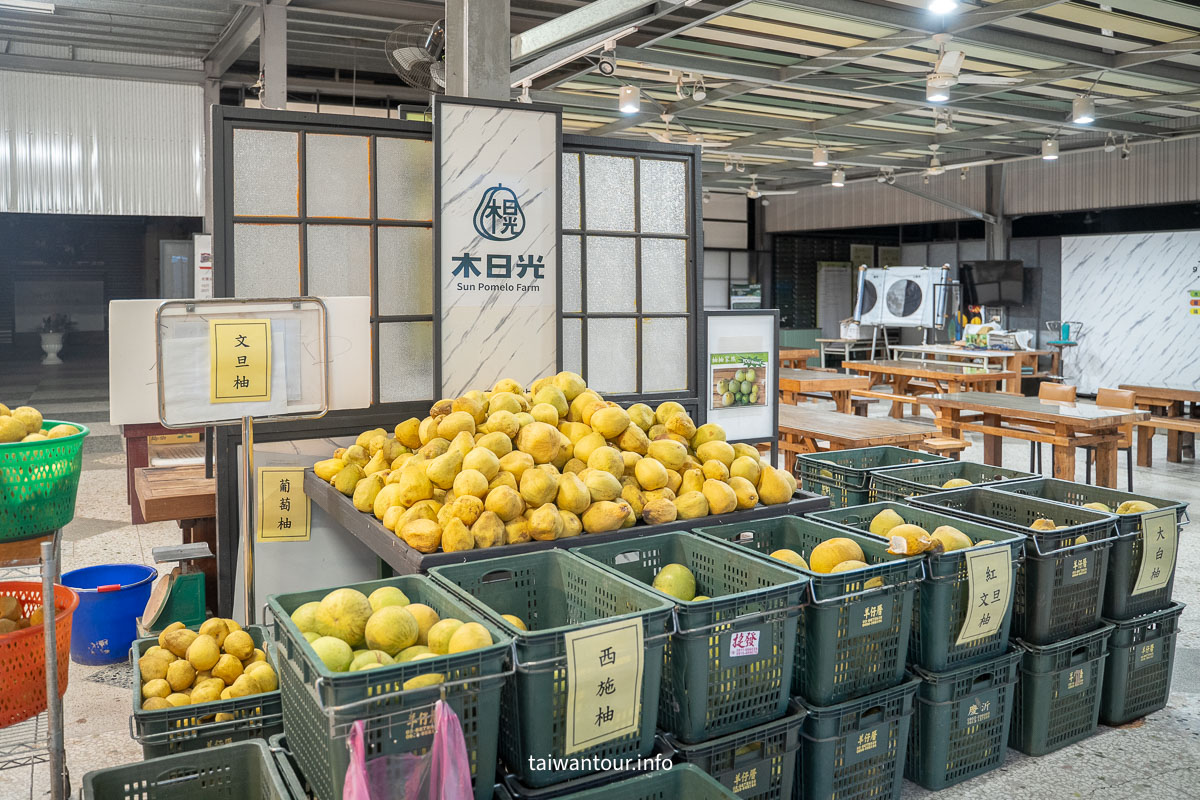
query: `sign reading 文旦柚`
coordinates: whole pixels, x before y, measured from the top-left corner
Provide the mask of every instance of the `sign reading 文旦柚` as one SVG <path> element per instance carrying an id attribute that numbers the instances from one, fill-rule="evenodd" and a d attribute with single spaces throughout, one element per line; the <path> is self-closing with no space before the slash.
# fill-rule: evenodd
<path id="1" fill-rule="evenodd" d="M 272 352 L 271 319 L 243 319 L 215 320 L 209 322 L 211 376 L 210 381 L 210 403 L 263 402 L 271 400 Z"/>

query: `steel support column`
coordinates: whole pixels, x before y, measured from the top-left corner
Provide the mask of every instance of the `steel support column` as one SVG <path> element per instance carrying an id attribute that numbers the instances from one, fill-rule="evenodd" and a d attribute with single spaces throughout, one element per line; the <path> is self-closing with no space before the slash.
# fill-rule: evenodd
<path id="1" fill-rule="evenodd" d="M 496 100 L 511 100 L 510 87 L 511 44 L 510 31 L 510 0 L 446 0 L 446 70 L 448 95 Z"/>
<path id="2" fill-rule="evenodd" d="M 1011 233 L 1011 220 L 1006 216 L 1004 206 L 1005 182 L 1004 164 L 993 164 L 985 166 L 985 212 L 991 216 L 990 220 L 985 219 L 985 242 L 987 258 L 991 260 L 1007 260 Z"/>
<path id="3" fill-rule="evenodd" d="M 214 106 L 220 104 L 220 79 L 216 76 L 205 79 L 202 99 L 204 134 L 204 223 L 203 232 L 213 233 L 213 189 L 214 185 L 213 164 L 213 139 L 212 110 Z"/>
<path id="4" fill-rule="evenodd" d="M 260 70 L 263 76 L 263 88 L 259 99 L 265 107 L 276 109 L 286 109 L 287 78 L 287 8 L 284 2 L 270 2 L 264 4 L 262 10 L 262 29 L 260 37 Z"/>

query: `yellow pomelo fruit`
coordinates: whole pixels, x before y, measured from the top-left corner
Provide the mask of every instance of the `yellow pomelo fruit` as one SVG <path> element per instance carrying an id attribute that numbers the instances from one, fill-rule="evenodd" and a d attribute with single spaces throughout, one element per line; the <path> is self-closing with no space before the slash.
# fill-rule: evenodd
<path id="1" fill-rule="evenodd" d="M 1106 513 L 1112 513 L 1111 507 L 1101 502 L 1085 503 L 1082 507 Z"/>
<path id="2" fill-rule="evenodd" d="M 354 589 L 348 588 L 340 588 L 328 593 L 321 601 L 315 615 L 316 630 L 324 636 L 334 636 L 342 640 L 352 647 L 362 644 L 367 621 L 374 612 L 366 595 Z"/>
<path id="3" fill-rule="evenodd" d="M 376 611 L 387 606 L 407 606 L 410 601 L 403 591 L 394 586 L 384 586 L 376 589 L 367 597 L 374 611 Z"/>
<path id="4" fill-rule="evenodd" d="M 1054 520 L 1046 518 L 1041 518 L 1034 521 L 1030 526 L 1031 529 L 1042 531 L 1053 530 L 1058 526 Z"/>
<path id="5" fill-rule="evenodd" d="M 225 652 L 236 657 L 240 660 L 244 660 L 249 658 L 254 654 L 255 646 L 250 634 L 244 631 L 233 631 L 226 636 L 224 646 Z"/>
<path id="6" fill-rule="evenodd" d="M 339 638 L 331 636 L 322 636 L 309 644 L 328 669 L 334 672 L 346 672 L 353 659 L 353 652 L 349 644 Z"/>
<path id="7" fill-rule="evenodd" d="M 811 550 L 808 560 L 811 570 L 818 573 L 830 573 L 835 566 L 846 561 L 856 560 L 860 561 L 864 560 L 864 555 L 860 546 L 852 540 L 842 537 L 835 537 L 820 543 Z"/>
<path id="8" fill-rule="evenodd" d="M 942 486 L 942 488 L 949 489 L 971 486 L 971 482 L 961 478 L 953 478 L 946 481 Z"/>
<path id="9" fill-rule="evenodd" d="M 840 573 L 854 570 L 864 568 L 868 566 L 864 561 L 858 560 L 848 560 L 835 565 L 830 571 L 831 574 Z"/>
<path id="10" fill-rule="evenodd" d="M 313 601 L 304 604 L 297 608 L 290 616 L 292 621 L 302 633 L 311 632 L 315 632 L 317 628 L 315 614 L 320 605 L 320 601 Z"/>
<path id="11" fill-rule="evenodd" d="M 418 622 L 406 608 L 401 606 L 387 606 L 380 609 L 370 616 L 365 627 L 364 635 L 368 648 L 375 650 L 381 650 L 391 656 L 417 643 L 420 631 Z"/>
<path id="12" fill-rule="evenodd" d="M 1139 513 L 1156 510 L 1157 506 L 1142 500 L 1133 500 L 1122 502 L 1117 508 L 1115 513 L 1121 515 Z"/>
<path id="13" fill-rule="evenodd" d="M 910 524 L 897 525 L 889 531 L 888 537 L 890 541 L 888 552 L 899 555 L 911 556 L 942 549 L 941 543 L 930 536 L 929 532 L 919 526 Z"/>
<path id="14" fill-rule="evenodd" d="M 221 657 L 221 653 L 215 639 L 208 635 L 199 635 L 191 642 L 186 651 L 186 658 L 197 671 L 211 670 Z"/>
<path id="15" fill-rule="evenodd" d="M 954 550 L 970 548 L 973 544 L 969 536 L 953 526 L 943 525 L 935 529 L 930 535 L 934 539 L 941 542 L 944 551 L 948 552 Z"/>
<path id="16" fill-rule="evenodd" d="M 791 549 L 783 548 L 770 553 L 770 557 L 807 570 L 809 566 L 802 555 Z"/>
<path id="17" fill-rule="evenodd" d="M 681 600 L 688 601 L 693 600 L 696 594 L 696 583 L 695 576 L 689 568 L 682 564 L 672 563 L 665 566 L 657 573 L 652 583 L 653 587 L 659 591 Z"/>
<path id="18" fill-rule="evenodd" d="M 404 682 L 402 686 L 404 691 L 434 686 L 444 682 L 444 675 L 437 673 L 429 673 L 427 674 L 419 675 Z"/>
<path id="19" fill-rule="evenodd" d="M 894 509 L 886 508 L 877 514 L 872 520 L 869 527 L 869 531 L 874 535 L 883 537 L 887 537 L 891 529 L 904 523 L 903 519 Z"/>
<path id="20" fill-rule="evenodd" d="M 436 623 L 430 630 L 428 634 L 428 649 L 434 653 L 444 655 L 449 652 L 449 643 L 453 635 L 464 623 L 460 620 L 453 618 L 447 618 Z"/>
<path id="21" fill-rule="evenodd" d="M 450 638 L 448 648 L 448 653 L 453 654 L 481 648 L 493 644 L 491 633 L 481 624 L 476 622 L 469 622 L 457 629 Z"/>
<path id="22" fill-rule="evenodd" d="M 505 614 L 501 616 L 515 627 L 523 631 L 528 631 L 528 628 L 525 622 L 518 616 L 511 614 Z"/>

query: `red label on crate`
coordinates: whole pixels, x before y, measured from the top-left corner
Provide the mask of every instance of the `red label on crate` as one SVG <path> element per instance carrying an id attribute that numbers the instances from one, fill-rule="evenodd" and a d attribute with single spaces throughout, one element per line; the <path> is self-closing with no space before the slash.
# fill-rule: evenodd
<path id="1" fill-rule="evenodd" d="M 729 653 L 729 657 L 756 656 L 759 652 L 760 630 L 734 632 L 730 638 Z"/>

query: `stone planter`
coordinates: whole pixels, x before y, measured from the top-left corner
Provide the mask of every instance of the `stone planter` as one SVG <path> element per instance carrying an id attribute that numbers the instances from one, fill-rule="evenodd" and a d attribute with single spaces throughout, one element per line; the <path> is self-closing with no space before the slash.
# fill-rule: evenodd
<path id="1" fill-rule="evenodd" d="M 44 365 L 57 365 L 63 363 L 58 354 L 62 351 L 64 336 L 64 332 L 40 332 L 41 342 L 41 347 L 45 355 L 41 363 Z"/>

